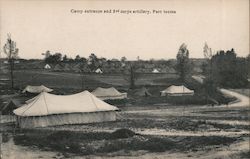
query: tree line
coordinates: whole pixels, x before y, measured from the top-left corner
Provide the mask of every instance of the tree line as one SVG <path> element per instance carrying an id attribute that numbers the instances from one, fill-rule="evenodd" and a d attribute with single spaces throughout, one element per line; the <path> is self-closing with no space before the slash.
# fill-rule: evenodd
<path id="1" fill-rule="evenodd" d="M 238 57 L 234 49 L 228 50 L 226 51 L 222 50 L 218 51 L 214 54 L 212 53 L 212 49 L 208 47 L 206 42 L 203 49 L 204 56 L 207 60 L 202 66 L 203 73 L 206 77 L 204 84 L 208 93 L 208 94 L 212 94 L 214 89 L 218 87 L 234 88 L 247 87 L 248 83 L 250 63 L 250 53 L 246 58 Z M 121 64 L 127 61 L 126 57 L 122 57 L 120 60 L 116 59 L 107 60 L 106 58 L 98 58 L 94 53 L 90 54 L 88 58 L 81 57 L 78 55 L 73 59 L 59 53 L 52 54 L 49 50 L 42 54 L 45 55 L 44 61 L 47 63 L 52 63 L 52 64 L 64 62 L 78 62 L 88 66 L 92 70 L 94 70 L 101 66 L 105 63 L 110 63 L 110 61 L 115 61 Z M 179 48 L 176 57 L 176 63 L 175 68 L 179 75 L 179 78 L 181 82 L 185 83 L 186 78 L 190 77 L 192 68 L 193 66 L 190 60 L 189 55 L 190 53 L 185 42 Z M 7 41 L 2 49 L 7 56 L 10 68 L 11 87 L 13 88 L 14 85 L 13 78 L 14 60 L 18 58 L 18 49 L 16 46 L 16 42 L 12 40 L 10 35 L 8 35 Z M 138 76 L 136 75 L 137 63 L 130 63 L 129 72 L 129 79 L 131 87 L 135 87 L 135 82 Z"/>

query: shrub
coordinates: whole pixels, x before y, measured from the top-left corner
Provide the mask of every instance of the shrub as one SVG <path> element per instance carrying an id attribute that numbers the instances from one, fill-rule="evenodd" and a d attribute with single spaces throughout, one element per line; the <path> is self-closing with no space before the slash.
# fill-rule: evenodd
<path id="1" fill-rule="evenodd" d="M 134 132 L 128 129 L 119 129 L 117 130 L 112 133 L 111 134 L 111 138 L 116 139 L 123 138 L 127 138 L 132 137 L 136 134 Z"/>
<path id="2" fill-rule="evenodd" d="M 176 144 L 172 140 L 164 138 L 151 138 L 144 143 L 143 144 L 144 149 L 145 149 L 152 152 L 163 152 L 167 150 L 173 149 L 174 148 Z"/>

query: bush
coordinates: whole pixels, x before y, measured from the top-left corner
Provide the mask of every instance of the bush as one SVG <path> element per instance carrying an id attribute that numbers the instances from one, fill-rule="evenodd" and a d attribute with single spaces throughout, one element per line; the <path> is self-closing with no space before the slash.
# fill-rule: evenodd
<path id="1" fill-rule="evenodd" d="M 144 149 L 145 149 L 152 152 L 163 152 L 167 150 L 173 149 L 174 148 L 176 144 L 172 140 L 164 138 L 151 138 L 144 143 L 143 144 Z"/>
<path id="2" fill-rule="evenodd" d="M 112 133 L 111 132 L 111 137 L 112 139 L 127 138 L 132 137 L 136 134 L 134 132 L 128 129 L 119 129 L 117 130 Z"/>

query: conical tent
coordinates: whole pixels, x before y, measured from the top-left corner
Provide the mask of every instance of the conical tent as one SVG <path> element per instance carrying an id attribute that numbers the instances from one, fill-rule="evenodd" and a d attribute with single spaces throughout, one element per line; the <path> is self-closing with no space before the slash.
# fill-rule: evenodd
<path id="1" fill-rule="evenodd" d="M 160 73 L 158 69 L 153 69 L 152 73 Z"/>
<path id="2" fill-rule="evenodd" d="M 36 93 L 47 92 L 51 92 L 54 90 L 49 88 L 48 88 L 42 85 L 40 86 L 31 86 L 29 85 L 25 87 L 25 89 L 21 92 L 24 93 L 26 92 L 31 93 Z"/>
<path id="3" fill-rule="evenodd" d="M 14 112 L 18 117 L 18 124 L 22 127 L 41 127 L 55 125 L 72 124 L 89 123 L 96 122 L 113 121 L 116 119 L 116 115 L 115 111 L 119 109 L 114 106 L 108 104 L 102 101 L 87 91 L 71 95 L 56 95 L 43 92 L 37 96 L 34 100 L 30 101 L 14 111 Z"/>
<path id="4" fill-rule="evenodd" d="M 44 69 L 51 69 L 51 66 L 48 64 L 47 63 L 44 67 Z"/>
<path id="5" fill-rule="evenodd" d="M 149 91 L 144 87 L 140 88 L 142 89 L 135 90 L 137 91 L 134 93 L 134 95 L 139 96 L 152 96 L 151 93 L 147 92 Z"/>
<path id="6" fill-rule="evenodd" d="M 99 68 L 94 72 L 97 73 L 102 74 L 104 72 Z"/>
<path id="7" fill-rule="evenodd" d="M 161 92 L 161 96 L 165 96 L 167 95 L 174 96 L 189 95 L 193 95 L 194 93 L 194 91 L 189 89 L 182 85 L 178 86 L 172 85 L 166 89 L 162 91 Z"/>
<path id="8" fill-rule="evenodd" d="M 107 100 L 111 99 L 109 100 L 119 99 L 123 99 L 127 98 L 127 93 L 122 93 L 117 90 L 113 87 L 109 88 L 104 88 L 98 87 L 98 88 L 91 92 L 91 93 L 97 97 L 102 100 Z"/>
<path id="9" fill-rule="evenodd" d="M 21 102 L 17 100 L 11 100 L 9 101 L 8 102 L 8 103 L 4 105 L 1 109 L 1 114 L 4 115 L 13 115 L 13 110 L 17 108 L 21 105 Z"/>

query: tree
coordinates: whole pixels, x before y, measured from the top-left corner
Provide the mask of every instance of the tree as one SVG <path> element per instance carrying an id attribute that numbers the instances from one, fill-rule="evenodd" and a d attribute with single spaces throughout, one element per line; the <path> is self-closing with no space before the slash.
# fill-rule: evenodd
<path id="1" fill-rule="evenodd" d="M 67 56 L 68 55 L 64 55 L 62 60 L 64 61 L 62 62 L 67 62 L 69 60 Z"/>
<path id="2" fill-rule="evenodd" d="M 121 56 L 121 67 L 125 67 L 127 59 L 124 55 L 122 58 Z"/>
<path id="3" fill-rule="evenodd" d="M 88 63 L 89 67 L 91 70 L 92 71 L 98 68 L 99 66 L 99 61 L 97 57 L 94 53 L 91 53 L 91 54 L 88 59 Z"/>
<path id="4" fill-rule="evenodd" d="M 62 54 L 60 53 L 54 53 L 56 54 L 51 54 L 47 57 L 45 58 L 45 62 L 48 63 L 60 63 L 62 60 Z"/>
<path id="5" fill-rule="evenodd" d="M 190 72 L 191 67 L 189 59 L 189 49 L 188 51 L 187 46 L 184 42 L 180 47 L 176 57 L 177 59 L 176 69 L 180 76 L 180 81 L 184 83 L 186 77 Z"/>
<path id="6" fill-rule="evenodd" d="M 11 87 L 13 90 L 14 86 L 14 78 L 13 74 L 14 66 L 14 60 L 18 58 L 18 51 L 19 51 L 17 47 L 16 46 L 16 42 L 15 42 L 11 39 L 11 35 L 10 34 L 6 35 L 8 36 L 7 41 L 3 48 L 4 53 L 7 55 L 8 60 L 10 67 L 10 71 L 11 83 Z"/>
<path id="7" fill-rule="evenodd" d="M 203 81 L 203 85 L 205 89 L 205 94 L 206 92 L 207 99 L 211 97 L 209 96 L 212 96 L 216 90 L 216 86 L 214 81 L 212 79 L 212 57 L 213 57 L 212 53 L 212 49 L 208 47 L 208 45 L 205 41 L 205 44 L 203 48 L 204 59 L 205 58 L 207 60 L 206 63 L 204 63 L 202 67 L 203 67 L 203 72 L 205 73 L 206 77 L 207 78 Z"/>
<path id="8" fill-rule="evenodd" d="M 212 49 L 208 47 L 208 45 L 205 41 L 205 44 L 203 48 L 204 57 L 207 59 L 211 59 L 212 57 Z"/>
<path id="9" fill-rule="evenodd" d="M 75 60 L 75 62 L 80 62 L 81 58 L 80 55 L 76 55 Z"/>
<path id="10" fill-rule="evenodd" d="M 82 57 L 81 56 L 80 61 L 81 63 L 86 64 L 87 60 L 86 58 Z"/>
<path id="11" fill-rule="evenodd" d="M 247 77 L 249 80 L 250 74 L 250 68 L 249 70 L 250 66 L 250 54 L 248 54 L 248 56 L 246 58 L 246 64 L 247 62 L 246 67 L 248 71 L 247 72 Z"/>
<path id="12" fill-rule="evenodd" d="M 122 57 L 121 58 L 121 62 L 124 63 L 126 63 L 124 62 L 128 59 L 124 56 Z"/>
<path id="13" fill-rule="evenodd" d="M 60 53 L 56 53 L 52 56 L 54 56 L 54 59 L 55 63 L 58 63 L 62 61 L 62 54 Z"/>
<path id="14" fill-rule="evenodd" d="M 129 70 L 129 78 L 130 88 L 133 89 L 134 89 L 135 85 L 136 76 L 135 67 L 133 64 L 131 64 Z"/>
<path id="15" fill-rule="evenodd" d="M 125 75 L 125 80 L 129 82 L 129 87 L 130 89 L 134 89 L 135 87 L 135 83 L 136 81 L 139 77 L 139 75 L 136 71 L 136 70 L 138 66 L 134 63 L 131 62 L 129 65 L 129 69 L 127 73 L 127 75 Z"/>
<path id="16" fill-rule="evenodd" d="M 248 71 L 247 67 L 246 69 L 247 63 L 245 58 L 237 58 L 236 54 L 234 50 L 235 49 L 233 49 L 226 51 L 226 52 L 222 50 L 217 52 L 211 59 L 213 64 L 212 67 L 212 73 L 211 77 L 213 81 L 214 82 L 218 85 L 224 87 L 234 88 L 243 87 L 247 85 L 247 69 Z"/>
<path id="17" fill-rule="evenodd" d="M 45 59 L 49 57 L 50 55 L 51 57 L 51 54 L 49 50 L 48 50 L 44 53 L 41 54 L 45 56 Z"/>

